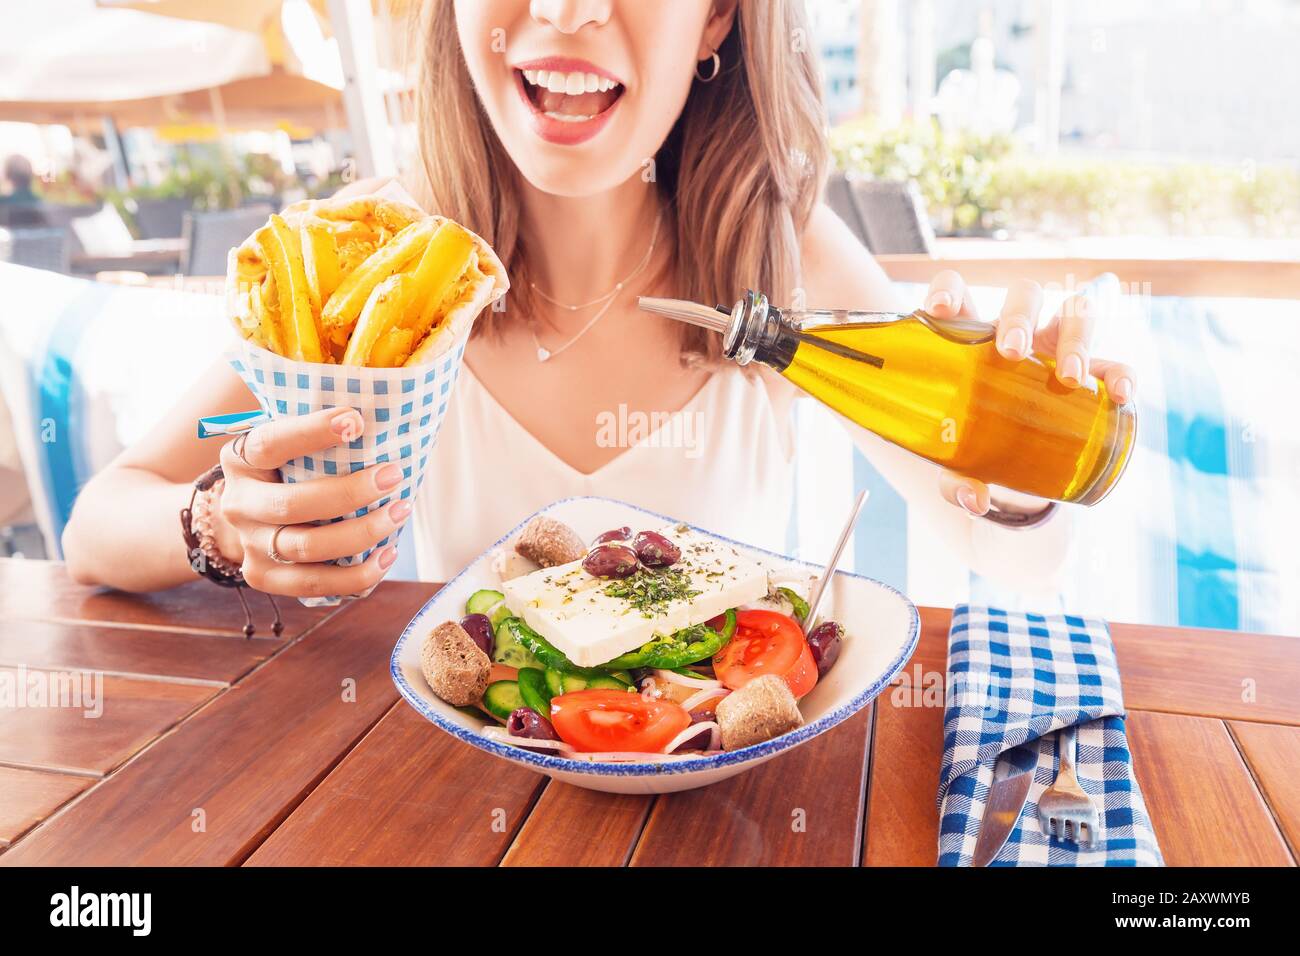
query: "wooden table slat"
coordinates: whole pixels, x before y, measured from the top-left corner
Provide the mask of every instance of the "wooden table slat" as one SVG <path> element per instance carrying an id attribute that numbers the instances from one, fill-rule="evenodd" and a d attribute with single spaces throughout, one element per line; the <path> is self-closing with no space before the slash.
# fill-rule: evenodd
<path id="1" fill-rule="evenodd" d="M 904 681 L 886 690 L 875 702 L 875 723 L 871 758 L 863 864 L 871 866 L 934 866 L 938 850 L 938 816 L 936 797 L 943 746 L 944 709 L 941 684 L 937 691 L 914 679 L 910 669 L 904 671 Z"/>
<path id="2" fill-rule="evenodd" d="M 283 651 L 270 665 L 259 669 L 62 814 L 55 816 L 0 856 L 0 865 L 227 864 L 242 862 L 397 699 L 387 666 L 394 636 L 433 590 L 429 585 L 388 584 L 361 603 L 351 605 L 305 639 Z"/>
<path id="3" fill-rule="evenodd" d="M 615 794 L 590 790 L 551 780 L 501 863 L 506 866 L 621 866 L 627 863 L 643 829 L 655 798 L 649 795 Z"/>
<path id="4" fill-rule="evenodd" d="M 1126 723 L 1135 772 L 1167 866 L 1217 866 L 1290 865 L 1295 862 L 1222 720 L 1151 712 L 1131 712 Z"/>
<path id="5" fill-rule="evenodd" d="M 170 631 L 201 631 L 242 636 L 246 618 L 236 594 L 198 579 L 181 586 L 148 594 L 136 594 L 80 585 L 73 581 L 61 563 L 0 557 L 0 594 L 4 595 L 5 618 L 67 621 L 139 628 L 160 628 Z M 337 612 L 339 607 L 308 608 L 290 597 L 278 600 L 285 628 L 280 641 L 295 637 Z M 249 598 L 258 637 L 270 638 L 273 617 L 267 598 L 252 593 Z"/>
<path id="6" fill-rule="evenodd" d="M 1238 720 L 1300 725 L 1300 638 L 1189 628 L 1171 628 L 1126 624 L 1111 625 L 1127 708 Z"/>
<path id="7" fill-rule="evenodd" d="M 1276 818 L 1294 856 L 1300 856 L 1300 728 L 1233 721 L 1228 725 L 1255 777 L 1273 814 Z"/>
<path id="8" fill-rule="evenodd" d="M 247 861 L 248 865 L 495 865 L 503 856 L 545 782 L 544 777 L 470 747 L 433 726 L 401 700 Z"/>
<path id="9" fill-rule="evenodd" d="M 230 684 L 283 646 L 283 641 L 222 634 L 183 633 L 47 621 L 17 620 L 0 632 L 0 665 L 24 665 L 31 667 L 92 670 L 123 675 L 142 675 Z"/>
<path id="10" fill-rule="evenodd" d="M 94 782 L 92 778 L 87 777 L 5 767 L 0 767 L 0 841 L 1 850 Z"/>
<path id="11" fill-rule="evenodd" d="M 0 706 L 0 764 L 102 775 L 116 768 L 219 692 L 217 685 L 176 683 L 158 680 L 127 678 L 82 671 L 61 671 L 0 667 L 0 683 L 15 689 L 20 701 L 17 706 Z"/>
<path id="12" fill-rule="evenodd" d="M 816 865 L 855 865 L 858 857 L 871 712 L 869 708 L 827 732 L 759 766 L 707 788 L 661 795 L 656 801 L 630 864 L 637 866 Z"/>

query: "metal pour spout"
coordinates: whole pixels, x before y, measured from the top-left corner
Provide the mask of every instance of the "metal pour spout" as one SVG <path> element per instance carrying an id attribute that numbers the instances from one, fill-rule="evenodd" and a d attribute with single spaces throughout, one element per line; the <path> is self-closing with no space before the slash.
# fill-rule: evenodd
<path id="1" fill-rule="evenodd" d="M 716 332 L 725 334 L 732 322 L 731 314 L 692 301 L 666 298 L 647 297 L 643 296 L 638 298 L 638 308 Z"/>

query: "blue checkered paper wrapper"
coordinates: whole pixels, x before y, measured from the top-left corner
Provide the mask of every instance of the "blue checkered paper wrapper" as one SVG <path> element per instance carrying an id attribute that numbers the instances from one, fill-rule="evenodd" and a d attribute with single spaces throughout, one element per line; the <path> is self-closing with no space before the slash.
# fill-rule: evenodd
<path id="1" fill-rule="evenodd" d="M 938 798 L 940 806 L 939 866 L 970 866 L 998 755 L 1021 744 L 1038 745 L 1038 759 L 1033 783 L 1018 823 L 992 864 L 1000 866 L 1162 866 L 1163 861 L 1134 772 L 1126 736 L 1120 679 L 1106 622 L 1074 616 L 1013 613 L 985 606 L 960 605 L 955 608 L 950 629 L 944 747 Z M 1052 839 L 1038 827 L 1037 800 L 1054 781 L 1057 763 L 1055 730 L 1079 724 L 1077 773 L 1081 786 L 1099 804 L 1100 840 L 1090 849 Z"/>
<path id="2" fill-rule="evenodd" d="M 427 365 L 392 368 L 355 367 L 302 362 L 281 357 L 245 339 L 229 361 L 257 399 L 264 413 L 272 419 L 311 413 L 325 408 L 351 406 L 363 416 L 363 434 L 353 442 L 293 460 L 279 470 L 283 482 L 290 483 L 355 472 L 380 463 L 395 462 L 402 466 L 403 480 L 387 497 L 333 521 L 357 517 L 401 499 L 412 499 L 417 494 L 458 376 L 469 331 L 467 326 L 460 337 Z M 398 541 L 402 527 L 369 550 L 334 563 L 345 565 L 361 563 L 373 552 Z M 300 598 L 308 606 L 336 605 L 340 597 Z"/>

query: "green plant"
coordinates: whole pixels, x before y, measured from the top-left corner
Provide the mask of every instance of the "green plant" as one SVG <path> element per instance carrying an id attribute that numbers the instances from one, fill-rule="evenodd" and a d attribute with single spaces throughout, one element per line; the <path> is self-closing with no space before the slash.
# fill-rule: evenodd
<path id="1" fill-rule="evenodd" d="M 860 120 L 834 129 L 830 138 L 836 166 L 848 173 L 880 180 L 915 180 L 928 206 L 937 233 L 949 235 L 1004 228 L 1013 233 L 1066 236 L 1140 234 L 1284 237 L 1300 231 L 1300 167 L 1281 165 L 1143 162 L 1065 154 L 1050 156 L 1031 155 L 1018 148 L 1011 138 L 944 133 L 935 123 L 911 123 L 886 131 Z"/>

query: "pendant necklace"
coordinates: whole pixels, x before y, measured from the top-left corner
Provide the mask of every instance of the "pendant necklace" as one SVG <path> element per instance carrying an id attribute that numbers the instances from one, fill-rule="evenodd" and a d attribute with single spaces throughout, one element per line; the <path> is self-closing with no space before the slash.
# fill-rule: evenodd
<path id="1" fill-rule="evenodd" d="M 651 259 L 654 251 L 662 218 L 662 210 L 657 214 L 649 246 L 645 254 L 633 270 L 610 291 L 588 302 L 579 304 L 569 304 L 558 301 L 539 288 L 536 283 L 530 282 L 531 289 L 542 299 L 559 308 L 573 312 L 599 305 L 599 310 L 575 335 L 562 345 L 552 350 L 543 346 L 537 335 L 535 323 L 530 322 L 529 327 L 536 347 L 538 362 L 545 362 L 568 349 L 592 328 L 609 312 L 622 290 L 643 271 Z"/>

